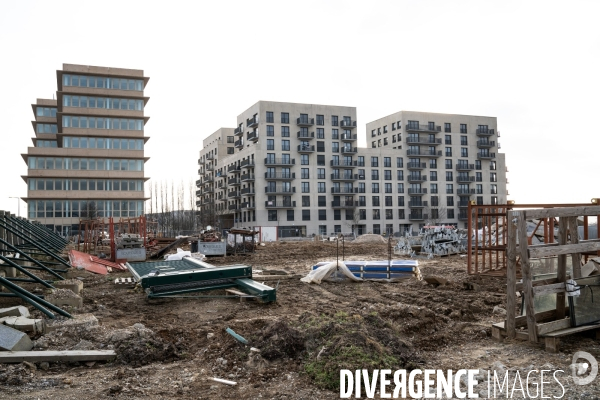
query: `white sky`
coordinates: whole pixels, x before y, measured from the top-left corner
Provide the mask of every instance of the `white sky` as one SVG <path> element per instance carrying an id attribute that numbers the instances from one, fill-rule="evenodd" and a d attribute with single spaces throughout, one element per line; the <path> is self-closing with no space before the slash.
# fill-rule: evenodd
<path id="1" fill-rule="evenodd" d="M 51 98 L 56 90 L 56 71 L 65 63 L 143 69 L 150 80 L 145 93 L 151 97 L 145 112 L 151 118 L 145 129 L 148 136 L 146 174 L 154 180 L 197 180 L 197 159 L 203 138 L 221 127 L 235 127 L 236 116 L 258 100 L 357 106 L 360 144 L 365 147 L 365 123 L 400 110 L 405 110 L 497 116 L 502 152 L 506 152 L 510 198 L 519 203 L 589 202 L 592 197 L 600 197 L 598 181 L 600 143 L 598 114 L 600 81 L 600 2 L 594 1 L 280 1 L 105 1 L 97 2 L 0 0 L 0 67 L 3 89 L 0 98 L 2 153 L 0 160 L 0 209 L 17 213 L 17 200 L 8 196 L 26 196 L 26 185 L 20 176 L 26 174 L 26 165 L 20 156 L 32 145 L 31 104 L 38 98 Z M 25 203 L 21 203 L 21 215 L 25 215 Z"/>

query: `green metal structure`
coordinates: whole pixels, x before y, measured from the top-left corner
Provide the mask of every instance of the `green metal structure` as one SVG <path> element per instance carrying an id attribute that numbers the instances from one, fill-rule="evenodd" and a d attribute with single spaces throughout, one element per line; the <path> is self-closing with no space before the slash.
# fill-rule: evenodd
<path id="1" fill-rule="evenodd" d="M 143 262 L 126 264 L 135 279 L 146 291 L 148 298 L 173 297 L 182 294 L 235 287 L 265 302 L 276 301 L 276 289 L 267 286 L 252 280 L 252 267 L 243 265 L 234 265 L 218 267 L 187 257 L 181 260 L 173 261 Z"/>

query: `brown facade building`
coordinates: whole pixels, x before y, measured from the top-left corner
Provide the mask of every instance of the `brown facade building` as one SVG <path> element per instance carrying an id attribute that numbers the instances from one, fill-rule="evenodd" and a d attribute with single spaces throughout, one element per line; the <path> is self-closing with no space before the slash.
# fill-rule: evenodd
<path id="1" fill-rule="evenodd" d="M 35 135 L 32 139 L 33 143 L 22 156 L 28 166 L 27 175 L 22 177 L 28 184 L 27 197 L 23 199 L 28 205 L 27 218 L 38 221 L 62 234 L 69 234 L 78 228 L 80 218 L 113 217 L 117 218 L 138 216 L 144 213 L 144 183 L 148 178 L 144 173 L 144 165 L 148 158 L 144 156 L 144 146 L 149 137 L 144 135 L 144 127 L 149 118 L 144 115 L 144 108 L 149 98 L 144 96 L 144 89 L 149 79 L 141 70 L 63 64 L 63 69 L 57 71 L 57 85 L 56 100 L 38 99 L 32 106 L 35 118 L 32 122 Z"/>

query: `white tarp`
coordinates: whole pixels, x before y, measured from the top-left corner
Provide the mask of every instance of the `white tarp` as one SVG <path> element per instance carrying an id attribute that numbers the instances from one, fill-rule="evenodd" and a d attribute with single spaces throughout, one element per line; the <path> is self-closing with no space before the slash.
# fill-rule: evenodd
<path id="1" fill-rule="evenodd" d="M 300 279 L 302 282 L 309 283 L 315 283 L 320 284 L 324 280 L 330 277 L 338 271 L 346 277 L 354 281 L 362 281 L 362 279 L 355 276 L 346 266 L 341 260 L 336 262 L 332 262 L 310 271 L 310 273 L 305 277 Z"/>

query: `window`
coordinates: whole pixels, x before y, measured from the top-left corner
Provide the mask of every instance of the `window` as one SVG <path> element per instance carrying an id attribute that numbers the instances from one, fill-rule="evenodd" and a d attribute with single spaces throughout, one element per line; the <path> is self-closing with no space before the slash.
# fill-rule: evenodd
<path id="1" fill-rule="evenodd" d="M 461 146 L 467 146 L 468 144 L 467 136 L 462 136 L 460 137 L 461 141 Z"/>
<path id="2" fill-rule="evenodd" d="M 397 189 L 398 193 L 404 193 L 404 184 L 402 183 L 398 183 L 397 185 Z"/>
<path id="3" fill-rule="evenodd" d="M 447 145 L 451 145 L 452 144 L 451 135 L 445 135 L 445 139 L 444 143 Z"/>
<path id="4" fill-rule="evenodd" d="M 289 113 L 286 113 L 282 112 L 281 115 L 281 123 L 284 124 L 289 124 Z"/>
<path id="5" fill-rule="evenodd" d="M 338 153 L 339 151 L 339 142 L 332 142 L 332 152 L 334 153 Z"/>
<path id="6" fill-rule="evenodd" d="M 316 118 L 316 125 L 322 125 L 320 126 L 324 125 L 324 116 L 322 115 L 318 115 L 317 113 Z"/>
<path id="7" fill-rule="evenodd" d="M 476 193 L 479 194 L 483 194 L 482 184 L 476 184 Z"/>
<path id="8" fill-rule="evenodd" d="M 373 180 L 377 180 L 379 179 L 379 175 L 378 170 L 372 170 L 371 173 L 372 171 L 371 178 Z"/>
<path id="9" fill-rule="evenodd" d="M 372 137 L 375 137 L 376 136 L 376 132 L 374 128 L 371 133 Z"/>
<path id="10" fill-rule="evenodd" d="M 335 209 L 334 212 L 334 220 L 341 220 L 341 210 L 337 209 Z"/>
<path id="11" fill-rule="evenodd" d="M 454 206 L 454 197 L 452 196 L 447 196 L 447 198 L 446 205 L 449 206 Z"/>
<path id="12" fill-rule="evenodd" d="M 281 136 L 284 137 L 290 137 L 290 130 L 289 126 L 282 126 L 281 129 Z"/>
<path id="13" fill-rule="evenodd" d="M 431 210 L 431 218 L 434 219 L 438 219 L 439 217 L 439 210 L 436 208 L 432 209 Z"/>
<path id="14" fill-rule="evenodd" d="M 461 147 L 461 157 L 468 157 L 468 148 L 464 147 Z"/>
<path id="15" fill-rule="evenodd" d="M 453 188 L 453 184 L 446 184 L 446 193 L 448 194 L 452 194 L 454 193 Z"/>
<path id="16" fill-rule="evenodd" d="M 309 165 L 309 155 L 305 154 L 303 154 L 299 157 L 301 157 L 301 165 Z"/>
<path id="17" fill-rule="evenodd" d="M 403 168 L 403 158 L 401 157 L 397 157 L 396 160 L 397 161 L 396 164 L 397 164 L 396 167 L 399 168 Z"/>
<path id="18" fill-rule="evenodd" d="M 301 192 L 304 193 L 309 193 L 310 191 L 310 183 L 308 182 L 301 182 Z"/>
<path id="19" fill-rule="evenodd" d="M 332 126 L 338 126 L 339 122 L 338 121 L 338 116 L 332 115 L 331 118 L 331 122 Z"/>
<path id="20" fill-rule="evenodd" d="M 378 157 L 371 157 L 371 167 L 378 167 Z"/>
<path id="21" fill-rule="evenodd" d="M 390 183 L 385 183 L 384 189 L 385 193 L 392 193 L 392 184 Z"/>
<path id="22" fill-rule="evenodd" d="M 326 193 L 326 183 L 324 182 L 318 182 L 318 193 Z"/>
<path id="23" fill-rule="evenodd" d="M 358 159 L 357 166 L 362 167 L 366 166 L 365 165 L 364 156 L 358 156 Z"/>
<path id="24" fill-rule="evenodd" d="M 491 203 L 492 205 L 496 205 L 498 204 L 498 200 L 497 196 L 491 196 Z"/>
<path id="25" fill-rule="evenodd" d="M 480 172 L 476 172 L 476 177 L 475 181 L 478 182 L 482 182 L 482 173 Z"/>
<path id="26" fill-rule="evenodd" d="M 335 140 L 339 140 L 339 133 L 338 129 L 332 129 L 332 139 Z"/>
<path id="27" fill-rule="evenodd" d="M 304 179 L 309 179 L 309 168 L 302 168 L 301 171 L 301 178 Z"/>
<path id="28" fill-rule="evenodd" d="M 380 210 L 378 209 L 373 209 L 372 212 L 372 219 L 375 220 L 379 220 L 380 218 Z"/>
<path id="29" fill-rule="evenodd" d="M 362 220 L 366 219 L 366 209 L 360 209 L 359 212 L 359 219 Z"/>
<path id="30" fill-rule="evenodd" d="M 393 219 L 393 209 L 386 209 L 385 211 L 386 215 L 385 218 L 386 220 Z"/>
<path id="31" fill-rule="evenodd" d="M 460 124 L 460 133 L 467 133 L 467 125 L 465 124 Z"/>
<path id="32" fill-rule="evenodd" d="M 452 148 L 450 147 L 446 147 L 445 150 L 445 156 L 448 157 L 452 157 Z"/>
<path id="33" fill-rule="evenodd" d="M 391 170 L 384 170 L 384 179 L 387 180 L 391 180 L 392 178 Z"/>
<path id="34" fill-rule="evenodd" d="M 398 218 L 401 219 L 405 219 L 405 210 L 403 209 L 398 209 Z"/>
<path id="35" fill-rule="evenodd" d="M 290 151 L 290 140 L 282 140 L 282 151 Z"/>
<path id="36" fill-rule="evenodd" d="M 380 224 L 373 224 L 373 234 L 381 234 Z M 379 219 L 378 217 L 377 219 Z"/>
<path id="37" fill-rule="evenodd" d="M 372 196 L 372 206 L 378 206 L 380 205 L 380 201 L 379 196 Z"/>
<path id="38" fill-rule="evenodd" d="M 268 210 L 268 221 L 278 221 L 277 210 Z"/>
<path id="39" fill-rule="evenodd" d="M 397 170 L 397 180 L 401 180 L 400 181 L 404 179 L 403 172 L 403 170 Z"/>
<path id="40" fill-rule="evenodd" d="M 266 114 L 266 122 L 269 123 L 273 123 L 274 121 L 274 116 L 272 111 L 267 111 Z"/>
<path id="41" fill-rule="evenodd" d="M 491 192 L 489 193 L 494 194 L 498 194 L 497 185 L 495 184 L 491 184 L 490 186 L 491 188 Z"/>
<path id="42" fill-rule="evenodd" d="M 227 136 L 227 143 L 234 143 L 235 141 L 233 136 Z"/>
<path id="43" fill-rule="evenodd" d="M 325 169 L 323 168 L 318 168 L 317 171 L 317 179 L 325 179 Z"/>
<path id="44" fill-rule="evenodd" d="M 386 138 L 388 137 L 384 138 L 383 142 L 384 146 L 387 145 L 388 145 L 388 138 Z"/>
<path id="45" fill-rule="evenodd" d="M 379 183 L 372 183 L 372 193 L 379 193 Z"/>
<path id="46" fill-rule="evenodd" d="M 275 150 L 274 145 L 274 139 L 267 139 L 267 150 Z"/>
<path id="47" fill-rule="evenodd" d="M 326 196 L 318 196 L 318 206 L 321 207 L 325 207 L 326 205 Z"/>
<path id="48" fill-rule="evenodd" d="M 449 123 L 444 123 L 444 132 L 449 133 L 451 132 L 451 124 Z"/>
<path id="49" fill-rule="evenodd" d="M 445 169 L 452 169 L 452 160 L 450 159 L 445 159 Z"/>
<path id="50" fill-rule="evenodd" d="M 318 210 L 318 220 L 325 220 L 327 219 L 326 214 L 326 210 L 322 209 Z"/>
<path id="51" fill-rule="evenodd" d="M 430 188 L 431 194 L 437 194 L 438 192 L 438 185 L 436 183 L 432 183 L 431 185 L 430 183 Z"/>
<path id="52" fill-rule="evenodd" d="M 383 128 L 383 133 L 387 133 L 388 132 L 387 125 L 384 125 Z"/>
<path id="53" fill-rule="evenodd" d="M 497 182 L 497 174 L 495 172 L 491 172 L 490 175 L 490 182 Z"/>
<path id="54" fill-rule="evenodd" d="M 325 155 L 317 155 L 317 165 L 320 166 L 325 166 Z"/>
<path id="55" fill-rule="evenodd" d="M 435 159 L 431 159 L 429 163 L 429 168 L 436 169 L 437 167 L 437 160 Z"/>
<path id="56" fill-rule="evenodd" d="M 447 215 L 448 219 L 452 219 L 456 218 L 454 216 L 454 209 L 448 209 L 447 211 Z"/>
<path id="57" fill-rule="evenodd" d="M 377 145 L 376 141 L 373 141 L 372 144 L 372 148 L 376 148 L 377 146 Z"/>
<path id="58" fill-rule="evenodd" d="M 294 210 L 292 209 L 288 210 L 287 211 L 287 221 L 294 221 Z"/>
<path id="59" fill-rule="evenodd" d="M 377 128 L 377 135 L 381 135 L 381 128 Z"/>
<path id="60" fill-rule="evenodd" d="M 302 210 L 302 220 L 305 221 L 310 221 L 310 210 Z"/>
<path id="61" fill-rule="evenodd" d="M 310 196 L 302 196 L 302 207 L 310 207 Z"/>
<path id="62" fill-rule="evenodd" d="M 431 196 L 431 206 L 436 207 L 439 205 L 439 200 L 438 196 Z"/>
<path id="63" fill-rule="evenodd" d="M 404 206 L 405 204 L 404 196 L 398 196 L 397 198 L 398 202 L 398 206 Z"/>
<path id="64" fill-rule="evenodd" d="M 392 201 L 392 196 L 385 196 L 384 200 L 385 206 L 387 206 L 388 207 L 393 205 L 392 203 L 393 199 Z"/>
<path id="65" fill-rule="evenodd" d="M 227 154 L 234 154 L 234 147 L 227 147 Z"/>
<path id="66" fill-rule="evenodd" d="M 430 181 L 437 181 L 437 171 L 430 171 Z"/>
<path id="67" fill-rule="evenodd" d="M 324 129 L 325 128 L 317 128 L 317 139 L 323 139 L 325 138 Z"/>
<path id="68" fill-rule="evenodd" d="M 451 171 L 446 171 L 446 181 L 448 182 L 452 182 L 453 180 L 453 172 Z"/>
<path id="69" fill-rule="evenodd" d="M 481 170 L 482 168 L 481 160 L 476 160 L 475 163 L 475 169 L 477 170 Z"/>
<path id="70" fill-rule="evenodd" d="M 481 205 L 485 204 L 483 202 L 483 196 L 477 196 L 476 199 L 476 203 L 477 205 Z"/>

